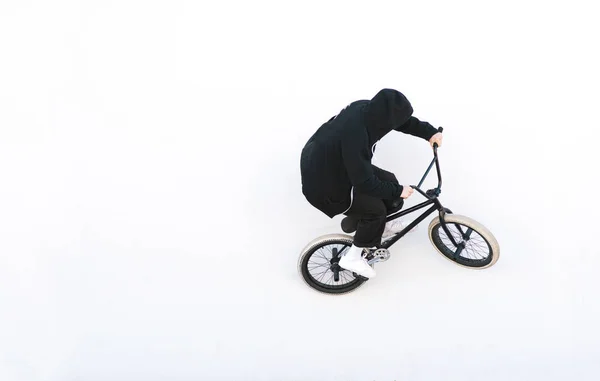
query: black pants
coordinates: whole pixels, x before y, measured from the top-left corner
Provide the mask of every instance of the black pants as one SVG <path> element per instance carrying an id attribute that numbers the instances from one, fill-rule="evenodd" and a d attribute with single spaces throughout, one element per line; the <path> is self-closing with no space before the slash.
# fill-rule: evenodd
<path id="1" fill-rule="evenodd" d="M 373 247 L 377 246 L 381 243 L 381 239 L 386 223 L 387 212 L 391 207 L 393 200 L 384 200 L 370 196 L 354 191 L 352 204 L 348 211 L 343 214 L 354 218 L 358 220 L 357 230 L 354 236 L 354 245 L 361 247 Z M 374 166 L 373 167 L 376 176 L 383 181 L 398 182 L 394 174 Z"/>

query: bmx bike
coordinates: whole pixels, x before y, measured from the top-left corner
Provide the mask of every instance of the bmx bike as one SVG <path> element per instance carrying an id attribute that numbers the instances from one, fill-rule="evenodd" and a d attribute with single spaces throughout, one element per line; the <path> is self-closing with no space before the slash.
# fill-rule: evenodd
<path id="1" fill-rule="evenodd" d="M 495 237 L 484 225 L 467 216 L 455 214 L 449 209 L 443 206 L 439 198 L 441 193 L 442 179 L 436 143 L 433 147 L 433 158 L 418 185 L 410 186 L 427 199 L 426 201 L 402 211 L 403 202 L 387 212 L 386 222 L 428 207 L 423 213 L 399 232 L 383 240 L 378 247 L 365 249 L 363 255 L 373 268 L 375 263 L 387 261 L 391 255 L 388 249 L 431 214 L 437 211 L 438 215 L 429 223 L 428 236 L 435 249 L 446 258 L 461 266 L 473 269 L 485 269 L 495 264 L 499 260 L 500 248 Z M 298 262 L 299 273 L 307 285 L 317 291 L 329 294 L 344 294 L 355 290 L 369 279 L 339 267 L 339 261 L 353 243 L 352 233 L 356 230 L 358 221 L 349 216 L 342 220 L 341 227 L 346 234 L 329 234 L 321 236 L 311 242 L 301 251 Z M 424 191 L 420 188 L 434 165 L 437 173 L 438 183 L 436 188 Z M 442 132 L 441 126 L 437 131 Z"/>

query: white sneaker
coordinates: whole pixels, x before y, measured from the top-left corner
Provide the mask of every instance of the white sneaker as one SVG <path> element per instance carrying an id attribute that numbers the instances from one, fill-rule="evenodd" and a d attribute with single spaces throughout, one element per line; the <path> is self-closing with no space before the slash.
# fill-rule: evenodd
<path id="1" fill-rule="evenodd" d="M 394 220 L 387 222 L 384 231 L 382 235 L 382 239 L 386 239 L 401 231 L 406 227 L 408 226 L 408 223 L 399 218 L 394 219 Z M 416 226 L 408 232 L 409 233 L 413 232 L 416 230 Z"/>
<path id="2" fill-rule="evenodd" d="M 376 274 L 375 270 L 369 265 L 367 260 L 362 256 L 364 249 L 353 245 L 352 246 L 347 253 L 343 255 L 339 262 L 339 266 L 344 269 L 350 271 L 357 273 L 359 275 L 369 278 L 374 278 Z"/>

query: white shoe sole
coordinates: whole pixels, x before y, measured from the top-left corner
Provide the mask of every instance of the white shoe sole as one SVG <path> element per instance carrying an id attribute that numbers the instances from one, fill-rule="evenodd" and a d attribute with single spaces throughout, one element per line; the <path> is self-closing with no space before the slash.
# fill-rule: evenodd
<path id="1" fill-rule="evenodd" d="M 375 277 L 376 275 L 375 270 L 374 270 L 369 266 L 370 270 L 366 269 L 358 263 L 356 264 L 359 266 L 355 266 L 354 267 L 352 263 L 348 264 L 347 263 L 345 267 L 342 263 L 341 259 L 339 265 L 342 269 L 353 272 L 364 277 L 366 277 L 370 279 Z"/>

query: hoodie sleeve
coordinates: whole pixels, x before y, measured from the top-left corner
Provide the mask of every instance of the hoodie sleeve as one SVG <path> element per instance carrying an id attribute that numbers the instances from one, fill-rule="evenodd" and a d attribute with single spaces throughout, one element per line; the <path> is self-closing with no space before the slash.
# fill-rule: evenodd
<path id="1" fill-rule="evenodd" d="M 391 200 L 400 198 L 403 190 L 403 186 L 392 182 L 381 181 L 374 173 L 369 155 L 368 146 L 368 139 L 366 134 L 360 138 L 350 135 L 346 135 L 342 141 L 342 154 L 343 162 L 351 182 L 354 187 L 358 192 L 374 197 Z"/>
<path id="2" fill-rule="evenodd" d="M 427 122 L 421 121 L 415 117 L 411 116 L 408 121 L 401 126 L 394 130 L 419 137 L 425 140 L 429 141 L 433 135 L 434 135 L 438 132 L 437 129 Z"/>

